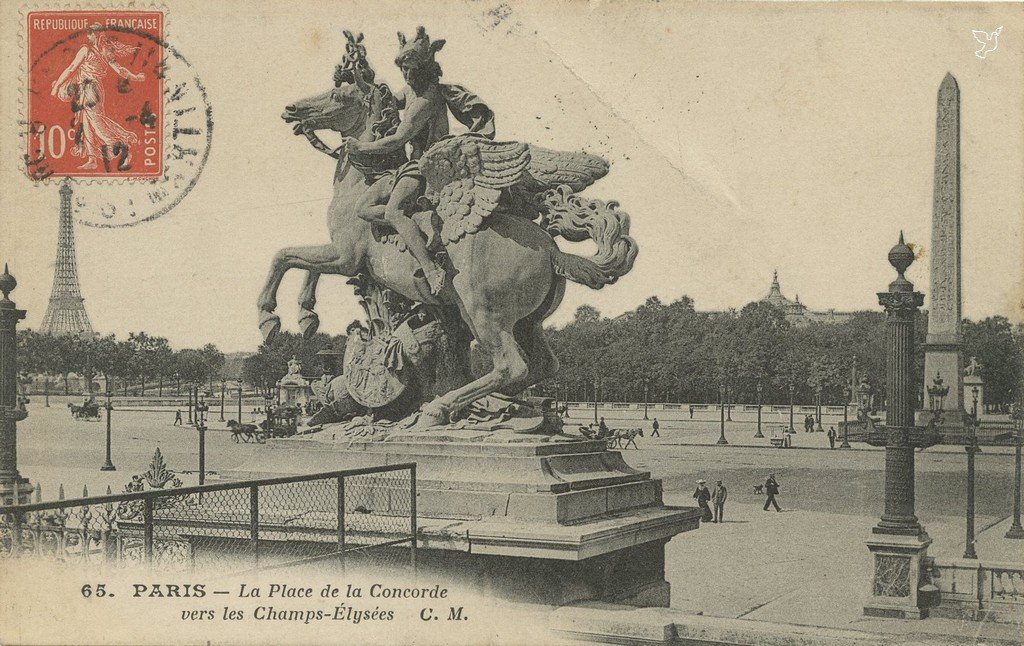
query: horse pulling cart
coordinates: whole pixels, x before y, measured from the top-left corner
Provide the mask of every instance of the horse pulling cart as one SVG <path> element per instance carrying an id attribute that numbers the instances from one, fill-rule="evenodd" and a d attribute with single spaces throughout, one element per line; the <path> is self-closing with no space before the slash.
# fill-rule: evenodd
<path id="1" fill-rule="evenodd" d="M 84 402 L 81 406 L 69 403 L 68 406 L 74 420 L 93 421 L 100 421 L 100 407 L 98 403 L 91 399 Z"/>
<path id="2" fill-rule="evenodd" d="M 639 448 L 635 438 L 638 436 L 643 437 L 644 434 L 642 428 L 620 429 L 615 429 L 603 428 L 592 424 L 580 427 L 580 433 L 588 439 L 605 441 L 608 449 L 623 449 L 627 448 L 631 445 L 637 449 Z"/>

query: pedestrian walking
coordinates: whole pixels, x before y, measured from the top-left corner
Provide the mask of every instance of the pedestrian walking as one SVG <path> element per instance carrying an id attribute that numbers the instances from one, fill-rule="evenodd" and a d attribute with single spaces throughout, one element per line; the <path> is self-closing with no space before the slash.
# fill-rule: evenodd
<path id="1" fill-rule="evenodd" d="M 659 423 L 656 417 L 654 417 L 652 425 L 652 432 L 651 437 L 660 437 L 659 430 Z"/>
<path id="2" fill-rule="evenodd" d="M 689 418 L 692 419 L 693 419 L 694 413 L 694 407 L 691 403 L 691 405 L 689 405 Z"/>
<path id="3" fill-rule="evenodd" d="M 706 485 L 706 481 L 702 479 L 696 480 L 697 487 L 693 495 L 702 511 L 701 522 L 708 522 L 713 520 L 713 514 L 708 503 L 711 498 L 711 494 Z"/>
<path id="4" fill-rule="evenodd" d="M 830 427 L 828 431 L 827 436 L 830 445 L 830 449 L 835 449 L 835 444 L 837 437 L 837 433 L 834 427 Z"/>
<path id="5" fill-rule="evenodd" d="M 176 414 L 175 419 L 173 425 L 179 426 L 182 425 L 182 416 L 181 411 L 179 408 L 177 411 L 176 409 Z"/>
<path id="6" fill-rule="evenodd" d="M 602 435 L 606 434 L 609 430 L 604 418 L 605 417 L 601 417 L 600 419 L 599 426 L 599 431 L 600 431 Z"/>
<path id="7" fill-rule="evenodd" d="M 779 485 L 775 478 L 775 474 L 773 473 L 768 476 L 765 483 L 764 490 L 767 495 L 767 498 L 764 507 L 763 506 L 764 511 L 768 511 L 770 505 L 774 507 L 777 512 L 781 512 L 781 509 L 777 502 L 775 497 L 779 492 Z"/>
<path id="8" fill-rule="evenodd" d="M 715 488 L 711 495 L 711 499 L 714 509 L 714 518 L 712 522 L 719 523 L 724 522 L 724 507 L 727 497 L 727 489 L 721 480 L 717 480 Z"/>

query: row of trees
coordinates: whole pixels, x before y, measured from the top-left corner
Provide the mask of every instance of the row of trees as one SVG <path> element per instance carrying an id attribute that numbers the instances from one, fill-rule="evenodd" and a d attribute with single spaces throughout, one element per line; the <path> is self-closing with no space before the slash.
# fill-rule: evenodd
<path id="1" fill-rule="evenodd" d="M 730 401 L 755 402 L 757 382 L 762 384 L 764 402 L 788 402 L 791 383 L 796 402 L 811 402 L 820 387 L 824 403 L 850 401 L 849 384 L 854 360 L 859 375 L 866 375 L 876 396 L 885 393 L 885 318 L 883 312 L 861 311 L 845 322 L 836 324 L 815 323 L 798 327 L 789 325 L 782 311 L 766 302 L 752 302 L 739 311 L 696 312 L 688 296 L 666 305 L 654 296 L 636 309 L 613 319 L 603 318 L 592 306 L 580 306 L 572 323 L 547 332 L 561 365 L 559 376 L 541 386 L 553 395 L 556 384 L 560 395 L 575 400 L 592 400 L 596 390 L 600 399 L 641 401 L 646 381 L 650 401 L 715 402 L 719 397 L 719 385 L 727 386 Z M 979 322 L 964 321 L 964 357 L 976 356 L 983 366 L 987 402 L 1006 405 L 1020 393 L 1024 352 L 1024 326 L 1012 326 L 1006 318 L 995 316 Z M 924 342 L 927 331 L 927 316 L 922 312 L 916 326 L 917 350 L 916 387 L 923 393 Z"/>
<path id="2" fill-rule="evenodd" d="M 130 389 L 143 395 L 154 388 L 162 395 L 165 384 L 199 384 L 221 376 L 226 357 L 212 343 L 197 349 L 173 350 L 166 338 L 149 335 L 143 332 L 131 333 L 127 339 L 120 340 L 114 335 L 87 337 L 53 336 L 28 330 L 18 332 L 19 370 L 24 373 L 62 379 L 65 393 L 69 392 L 69 374 L 79 374 L 88 384 L 101 375 L 111 384 L 119 384 L 125 395 Z"/>

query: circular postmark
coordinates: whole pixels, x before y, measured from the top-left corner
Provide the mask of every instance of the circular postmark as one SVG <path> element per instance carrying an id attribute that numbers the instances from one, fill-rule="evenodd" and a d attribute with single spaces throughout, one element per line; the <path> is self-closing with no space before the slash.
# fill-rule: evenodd
<path id="1" fill-rule="evenodd" d="M 83 19 L 90 24 L 32 49 L 32 14 L 29 19 L 28 113 L 24 161 L 28 176 L 38 184 L 49 185 L 61 180 L 72 188 L 71 206 L 74 217 L 82 225 L 109 228 L 132 226 L 164 216 L 184 199 L 197 183 L 209 157 L 213 132 L 212 108 L 205 87 L 186 58 L 151 29 L 138 29 L 117 20 L 98 21 L 94 12 Z"/>

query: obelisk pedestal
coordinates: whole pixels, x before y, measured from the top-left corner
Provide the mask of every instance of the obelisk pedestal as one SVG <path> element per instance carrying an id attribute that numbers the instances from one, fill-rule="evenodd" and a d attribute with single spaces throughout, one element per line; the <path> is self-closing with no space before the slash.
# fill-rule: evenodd
<path id="1" fill-rule="evenodd" d="M 928 386 L 938 374 L 950 384 L 950 392 L 943 402 L 943 410 L 954 413 L 944 417 L 944 425 L 962 425 L 962 413 L 965 405 L 964 394 L 961 325 L 962 318 L 961 281 L 960 129 L 960 99 L 958 86 L 954 77 L 947 72 L 939 88 L 937 105 L 936 142 L 930 276 L 930 289 L 928 311 L 928 331 L 925 347 L 925 370 L 923 383 Z M 925 391 L 923 401 L 929 401 Z"/>

